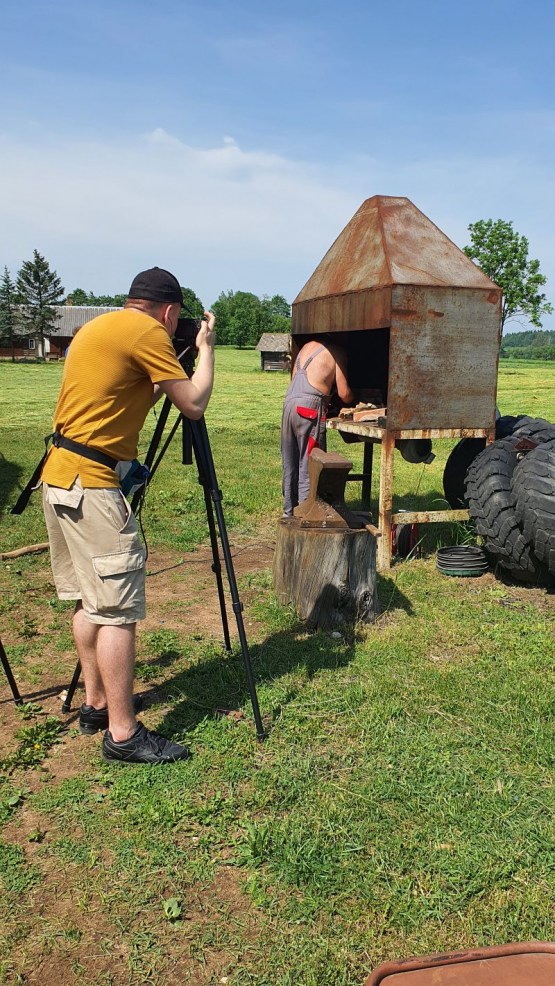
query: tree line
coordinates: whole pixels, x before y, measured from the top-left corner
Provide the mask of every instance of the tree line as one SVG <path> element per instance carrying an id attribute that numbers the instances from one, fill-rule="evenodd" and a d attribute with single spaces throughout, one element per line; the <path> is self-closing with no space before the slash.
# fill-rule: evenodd
<path id="1" fill-rule="evenodd" d="M 287 300 L 281 295 L 259 297 L 251 292 L 229 290 L 221 293 L 215 302 L 210 306 L 217 318 L 217 338 L 219 344 L 241 347 L 256 345 L 264 333 L 290 333 L 291 306 Z M 75 289 L 69 296 L 73 305 L 92 306 L 109 306 L 122 307 L 126 299 L 126 295 L 119 294 L 112 296 L 88 293 L 81 289 Z M 206 307 L 191 288 L 182 288 L 184 312 L 192 317 L 200 318 Z"/>
<path id="2" fill-rule="evenodd" d="M 506 359 L 530 359 L 555 360 L 555 331 L 539 330 L 528 330 L 509 334 L 503 339 L 500 351 L 500 357 Z"/>
<path id="3" fill-rule="evenodd" d="M 57 273 L 51 269 L 46 258 L 35 249 L 32 260 L 24 262 L 14 280 L 6 266 L 0 281 L 0 345 L 12 348 L 12 358 L 19 339 L 31 335 L 37 338 L 39 353 L 45 352 L 45 339 L 58 325 L 58 307 L 64 304 L 89 307 L 123 307 L 127 294 L 99 295 L 77 288 L 67 294 Z M 260 297 L 250 292 L 230 290 L 221 294 L 211 307 L 217 317 L 219 344 L 241 347 L 256 345 L 264 333 L 290 333 L 291 305 L 282 295 Z M 188 316 L 200 318 L 206 307 L 191 288 L 182 287 L 183 311 Z"/>
<path id="4" fill-rule="evenodd" d="M 542 289 L 546 283 L 546 277 L 541 273 L 539 260 L 528 258 L 529 241 L 514 230 L 512 222 L 488 219 L 469 224 L 470 244 L 463 250 L 502 291 L 501 327 L 511 318 L 525 317 L 535 329 L 541 329 L 543 316 L 554 310 Z M 39 339 L 40 352 L 44 353 L 44 338 L 57 327 L 58 316 L 55 307 L 65 303 L 79 306 L 122 307 L 126 299 L 126 294 L 97 295 L 77 287 L 67 295 L 56 272 L 51 270 L 47 260 L 35 249 L 32 260 L 24 262 L 14 281 L 6 266 L 0 282 L 0 344 L 11 346 L 13 354 L 17 337 L 32 334 Z M 221 293 L 211 307 L 217 317 L 219 343 L 238 347 L 255 346 L 264 333 L 290 333 L 291 305 L 282 295 L 259 297 L 250 292 L 229 290 Z M 193 317 L 201 317 L 205 307 L 193 290 L 182 287 L 184 312 Z M 528 341 L 520 343 L 521 348 L 532 351 L 532 357 L 552 359 L 552 354 L 539 356 L 540 349 L 547 354 L 553 347 L 553 339 L 543 339 L 532 342 Z M 505 340 L 500 351 L 503 357 L 514 356 L 518 347 L 517 342 Z M 514 340 L 523 333 L 515 333 L 510 339 Z"/>

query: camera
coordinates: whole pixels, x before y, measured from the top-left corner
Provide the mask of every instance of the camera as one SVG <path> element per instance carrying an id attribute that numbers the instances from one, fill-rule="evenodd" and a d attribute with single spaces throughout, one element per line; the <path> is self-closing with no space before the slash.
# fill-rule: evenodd
<path id="1" fill-rule="evenodd" d="M 201 326 L 201 320 L 190 317 L 180 317 L 178 320 L 177 328 L 173 338 L 173 344 L 178 358 L 186 373 L 192 373 L 194 368 L 194 363 L 198 355 L 198 350 L 196 346 L 196 338 Z"/>

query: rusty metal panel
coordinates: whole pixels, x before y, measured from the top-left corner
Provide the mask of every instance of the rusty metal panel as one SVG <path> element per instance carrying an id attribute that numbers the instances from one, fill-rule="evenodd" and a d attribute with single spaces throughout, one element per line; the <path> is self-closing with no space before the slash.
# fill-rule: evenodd
<path id="1" fill-rule="evenodd" d="M 382 287 L 354 293 L 340 294 L 295 303 L 292 310 L 292 334 L 306 334 L 322 332 L 341 332 L 357 330 L 385 328 L 391 324 L 391 289 Z"/>
<path id="2" fill-rule="evenodd" d="M 393 289 L 389 365 L 387 429 L 491 428 L 494 421 L 500 332 L 500 292 L 460 288 L 399 286 Z"/>
<path id="3" fill-rule="evenodd" d="M 555 980 L 555 944 L 551 942 L 540 942 L 535 941 L 472 949 L 467 951 L 432 955 L 383 963 L 366 979 L 365 986 L 551 986 Z"/>

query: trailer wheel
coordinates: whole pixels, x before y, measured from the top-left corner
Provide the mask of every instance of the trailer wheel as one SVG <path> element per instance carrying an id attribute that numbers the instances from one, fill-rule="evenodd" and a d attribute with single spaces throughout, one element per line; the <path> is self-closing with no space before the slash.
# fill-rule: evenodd
<path id="1" fill-rule="evenodd" d="M 452 509 L 460 509 L 468 506 L 465 491 L 465 482 L 468 469 L 471 464 L 485 447 L 485 438 L 462 438 L 453 449 L 448 457 L 443 474 L 443 486 L 445 498 Z"/>
<path id="2" fill-rule="evenodd" d="M 533 544 L 535 554 L 547 567 L 551 575 L 555 577 L 555 439 L 527 453 L 516 466 L 512 485 L 516 516 L 523 530 L 524 535 Z"/>
<path id="3" fill-rule="evenodd" d="M 545 578 L 546 568 L 535 555 L 530 539 L 526 537 L 517 519 L 511 487 L 513 474 L 517 463 L 515 448 L 521 437 L 513 435 L 495 442 L 486 448 L 474 459 L 467 472 L 466 493 L 470 515 L 474 522 L 478 533 L 484 541 L 484 549 L 492 561 L 516 580 L 524 582 L 539 582 Z"/>
<path id="4" fill-rule="evenodd" d="M 467 471 L 472 462 L 485 448 L 485 438 L 463 438 L 454 447 L 447 460 L 443 477 L 444 496 L 452 509 L 460 509 L 468 506 L 465 490 L 465 483 Z M 519 416 L 505 415 L 496 420 L 496 439 L 504 438 L 512 434 L 514 430 L 525 416 Z M 526 419 L 532 421 L 538 419 Z"/>

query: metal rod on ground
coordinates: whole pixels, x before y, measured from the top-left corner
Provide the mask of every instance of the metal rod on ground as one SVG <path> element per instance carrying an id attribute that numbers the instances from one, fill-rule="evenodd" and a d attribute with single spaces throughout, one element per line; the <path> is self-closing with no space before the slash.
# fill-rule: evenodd
<path id="1" fill-rule="evenodd" d="M 0 659 L 13 696 L 14 701 L 16 705 L 24 704 L 16 684 L 2 641 L 0 640 Z"/>

